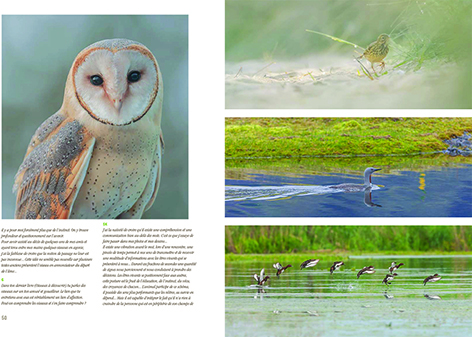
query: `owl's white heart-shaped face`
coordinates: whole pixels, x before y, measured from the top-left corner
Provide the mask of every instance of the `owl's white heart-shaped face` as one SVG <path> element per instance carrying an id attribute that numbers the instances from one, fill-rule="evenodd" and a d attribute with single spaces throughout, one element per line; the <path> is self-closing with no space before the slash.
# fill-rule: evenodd
<path id="1" fill-rule="evenodd" d="M 141 119 L 148 111 L 156 98 L 159 87 L 159 80 L 158 67 L 154 57 L 150 51 L 142 45 L 126 40 L 106 40 L 90 46 L 79 54 L 73 66 L 73 80 L 76 96 L 82 106 L 92 118 L 102 123 L 112 125 L 128 125 Z"/>

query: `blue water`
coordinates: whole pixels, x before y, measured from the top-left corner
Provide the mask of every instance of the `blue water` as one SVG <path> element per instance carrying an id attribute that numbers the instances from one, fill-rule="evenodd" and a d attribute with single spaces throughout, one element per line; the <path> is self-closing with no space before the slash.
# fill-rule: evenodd
<path id="1" fill-rule="evenodd" d="M 353 193 L 333 192 L 326 186 L 344 183 L 362 183 L 363 179 L 360 175 L 332 174 L 326 176 L 314 175 L 303 175 L 295 177 L 291 175 L 246 174 L 246 180 L 226 179 L 225 200 L 225 212 L 227 217 L 472 217 L 472 165 L 462 165 L 461 167 L 445 168 L 421 172 L 403 171 L 388 174 L 385 169 L 372 175 L 372 182 L 375 186 L 370 193 L 358 192 Z"/>

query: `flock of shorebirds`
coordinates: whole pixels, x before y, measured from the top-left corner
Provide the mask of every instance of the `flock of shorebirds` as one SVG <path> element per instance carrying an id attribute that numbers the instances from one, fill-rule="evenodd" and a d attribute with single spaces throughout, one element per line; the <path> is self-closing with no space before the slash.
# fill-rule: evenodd
<path id="1" fill-rule="evenodd" d="M 392 262 L 391 266 L 388 269 L 389 273 L 385 277 L 382 282 L 382 283 L 386 285 L 390 285 L 394 279 L 398 274 L 394 272 L 404 265 L 403 263 L 396 264 L 396 262 Z M 258 286 L 263 286 L 271 277 L 265 275 L 265 269 L 262 269 L 259 275 L 255 273 L 253 276 L 256 281 Z M 273 264 L 273 268 L 277 269 L 276 274 L 278 279 L 282 273 L 289 268 L 293 266 L 291 265 L 282 266 L 278 261 L 277 263 Z M 376 272 L 374 266 L 369 266 L 361 269 L 357 274 L 357 280 L 364 274 L 372 274 Z M 310 259 L 305 261 L 300 265 L 300 269 L 302 269 L 316 266 L 320 259 Z M 423 282 L 425 286 L 429 282 L 435 282 L 440 280 L 441 278 L 438 274 L 434 274 L 425 278 Z M 345 264 L 341 261 L 336 261 L 330 268 L 330 273 L 333 274 L 333 272 L 339 269 Z"/>

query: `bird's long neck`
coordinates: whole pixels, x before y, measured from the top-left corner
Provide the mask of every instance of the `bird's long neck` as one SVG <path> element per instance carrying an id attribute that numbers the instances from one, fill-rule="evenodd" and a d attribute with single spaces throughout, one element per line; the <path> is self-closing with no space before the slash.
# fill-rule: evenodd
<path id="1" fill-rule="evenodd" d="M 370 174 L 367 172 L 365 172 L 364 177 L 364 186 L 366 186 L 366 187 L 371 185 L 371 174 Z"/>

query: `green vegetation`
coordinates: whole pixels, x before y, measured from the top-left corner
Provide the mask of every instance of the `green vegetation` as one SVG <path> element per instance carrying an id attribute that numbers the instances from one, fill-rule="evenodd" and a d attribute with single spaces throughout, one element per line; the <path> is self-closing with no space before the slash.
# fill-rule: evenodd
<path id="1" fill-rule="evenodd" d="M 466 131 L 472 131 L 472 118 L 227 118 L 225 129 L 225 157 L 234 159 L 326 156 L 392 155 L 390 154 L 404 155 L 440 151 L 448 147 L 442 140 L 461 135 Z"/>
<path id="2" fill-rule="evenodd" d="M 251 254 L 241 254 L 225 253 L 225 262 L 250 262 L 257 261 L 264 262 L 279 261 L 284 262 L 288 255 L 289 255 L 290 259 L 304 261 L 313 258 L 313 254 Z M 334 252 L 330 254 L 324 253 L 317 253 L 317 258 L 329 258 L 342 260 L 343 259 L 347 259 L 350 254 L 347 254 L 347 252 Z"/>
<path id="3" fill-rule="evenodd" d="M 402 252 L 410 254 L 429 253 L 470 252 L 472 247 L 472 226 L 467 226 L 225 226 L 225 253 L 242 254 L 269 254 L 304 253 L 315 252 L 319 254 L 328 254 L 342 257 L 353 253 L 358 254 L 367 253 L 380 253 L 385 254 Z M 227 260 L 232 258 L 227 256 Z"/>
<path id="4" fill-rule="evenodd" d="M 469 17 L 472 13 L 471 1 L 456 1 L 430 0 L 420 4 L 414 1 L 404 1 L 404 8 L 394 21 L 389 35 L 391 39 L 390 45 L 391 52 L 389 57 L 398 63 L 395 67 L 399 67 L 419 70 L 425 61 L 439 60 L 460 62 L 470 59 L 472 22 Z M 306 32 L 312 33 L 327 37 L 335 41 L 365 50 L 362 46 L 324 33 L 306 29 Z M 394 41 L 398 40 L 401 44 Z"/>
<path id="5" fill-rule="evenodd" d="M 227 77 L 227 107 L 234 108 L 286 107 L 299 108 L 346 107 L 341 102 L 347 99 L 354 108 L 471 108 L 472 68 L 472 0 L 377 0 L 373 1 L 355 0 L 329 0 L 299 1 L 295 0 L 261 1 L 226 0 L 225 41 L 225 52 L 228 74 L 235 74 L 238 69 L 244 74 L 252 76 L 263 67 L 277 63 L 277 67 L 268 69 L 277 75 L 294 73 L 287 83 L 307 84 L 305 80 L 309 75 L 313 81 L 310 92 L 281 81 L 285 85 L 277 90 L 270 86 L 278 81 L 259 81 L 249 78 L 239 81 L 233 81 Z M 354 75 L 363 73 L 370 77 L 370 64 L 364 60 L 363 66 L 352 61 L 362 50 L 351 45 L 366 47 L 382 33 L 390 35 L 390 50 L 385 60 L 387 65 L 382 78 L 385 87 L 379 87 L 376 80 L 369 90 L 355 91 L 359 84 L 354 80 L 365 77 Z M 341 74 L 343 69 L 352 73 L 350 77 L 343 77 L 348 81 L 352 79 L 352 88 L 344 87 L 338 76 L 328 76 L 323 72 Z M 321 76 L 313 76 L 312 72 L 322 68 Z M 258 69 L 250 68 L 255 60 L 259 61 Z M 250 92 L 246 92 L 248 84 L 252 84 Z M 346 67 L 350 62 L 356 66 Z M 331 86 L 321 87 L 328 82 Z M 325 37 L 312 33 L 319 32 Z"/>
<path id="6" fill-rule="evenodd" d="M 387 251 L 377 252 L 355 251 L 334 251 L 330 253 L 318 252 L 298 254 L 297 253 L 275 254 L 243 254 L 225 253 L 225 262 L 246 262 L 250 263 L 255 261 L 267 263 L 273 263 L 273 261 L 278 261 L 284 264 L 288 258 L 292 261 L 303 261 L 314 258 L 313 254 L 317 254 L 315 257 L 323 260 L 328 258 L 333 260 L 343 260 L 347 259 L 351 256 L 357 256 L 362 255 L 366 256 L 393 255 L 397 256 L 406 255 L 410 256 L 417 255 L 471 255 L 472 252 L 468 251 L 454 252 L 432 251 Z"/>
<path id="7" fill-rule="evenodd" d="M 382 167 L 382 174 L 397 174 L 405 170 L 424 173 L 430 170 L 437 170 L 441 168 L 452 167 L 459 167 L 465 164 L 472 164 L 472 158 L 460 156 L 452 157 L 445 154 L 436 154 L 434 155 L 407 156 L 365 157 L 337 158 L 328 158 L 324 157 L 310 158 L 286 158 L 247 160 L 241 159 L 227 160 L 225 173 L 227 179 L 245 179 L 246 174 L 262 173 L 267 175 L 280 173 L 298 175 L 328 175 L 332 173 L 362 174 L 366 167 L 366 163 L 370 166 Z"/>
<path id="8" fill-rule="evenodd" d="M 431 0 L 423 2 L 422 6 L 416 1 L 409 1 L 396 21 L 392 38 L 398 42 L 395 46 L 403 61 L 401 65 L 409 65 L 418 70 L 425 61 L 435 61 L 439 60 L 461 62 L 467 60 L 470 67 L 470 52 L 472 48 L 472 22 L 470 18 L 472 14 L 472 2 L 468 0 L 449 1 L 445 0 Z"/>
<path id="9" fill-rule="evenodd" d="M 372 42 L 382 33 L 389 34 L 392 40 L 392 50 L 402 65 L 417 69 L 421 68 L 424 62 L 441 60 L 461 62 L 466 60 L 470 71 L 470 52 L 472 48 L 472 23 L 470 19 L 472 12 L 472 2 L 468 0 L 424 0 L 420 2 L 415 0 L 360 1 L 356 0 L 276 1 L 252 1 L 226 0 L 226 59 L 232 61 L 266 58 L 284 58 L 328 51 L 342 51 L 348 54 L 351 48 L 328 39 L 308 34 L 306 30 L 317 31 L 342 41 L 365 47 Z"/>
<path id="10" fill-rule="evenodd" d="M 251 59 L 269 58 L 273 57 L 277 59 L 328 51 L 344 51 L 349 53 L 351 48 L 324 38 L 316 38 L 311 34 L 306 33 L 305 29 L 315 30 L 366 46 L 377 38 L 380 33 L 390 33 L 392 29 L 391 23 L 401 14 L 405 7 L 405 3 L 392 5 L 372 6 L 367 4 L 380 1 L 326 0 L 304 1 L 255 1 L 225 0 L 225 42 L 226 60 L 236 62 Z"/>

